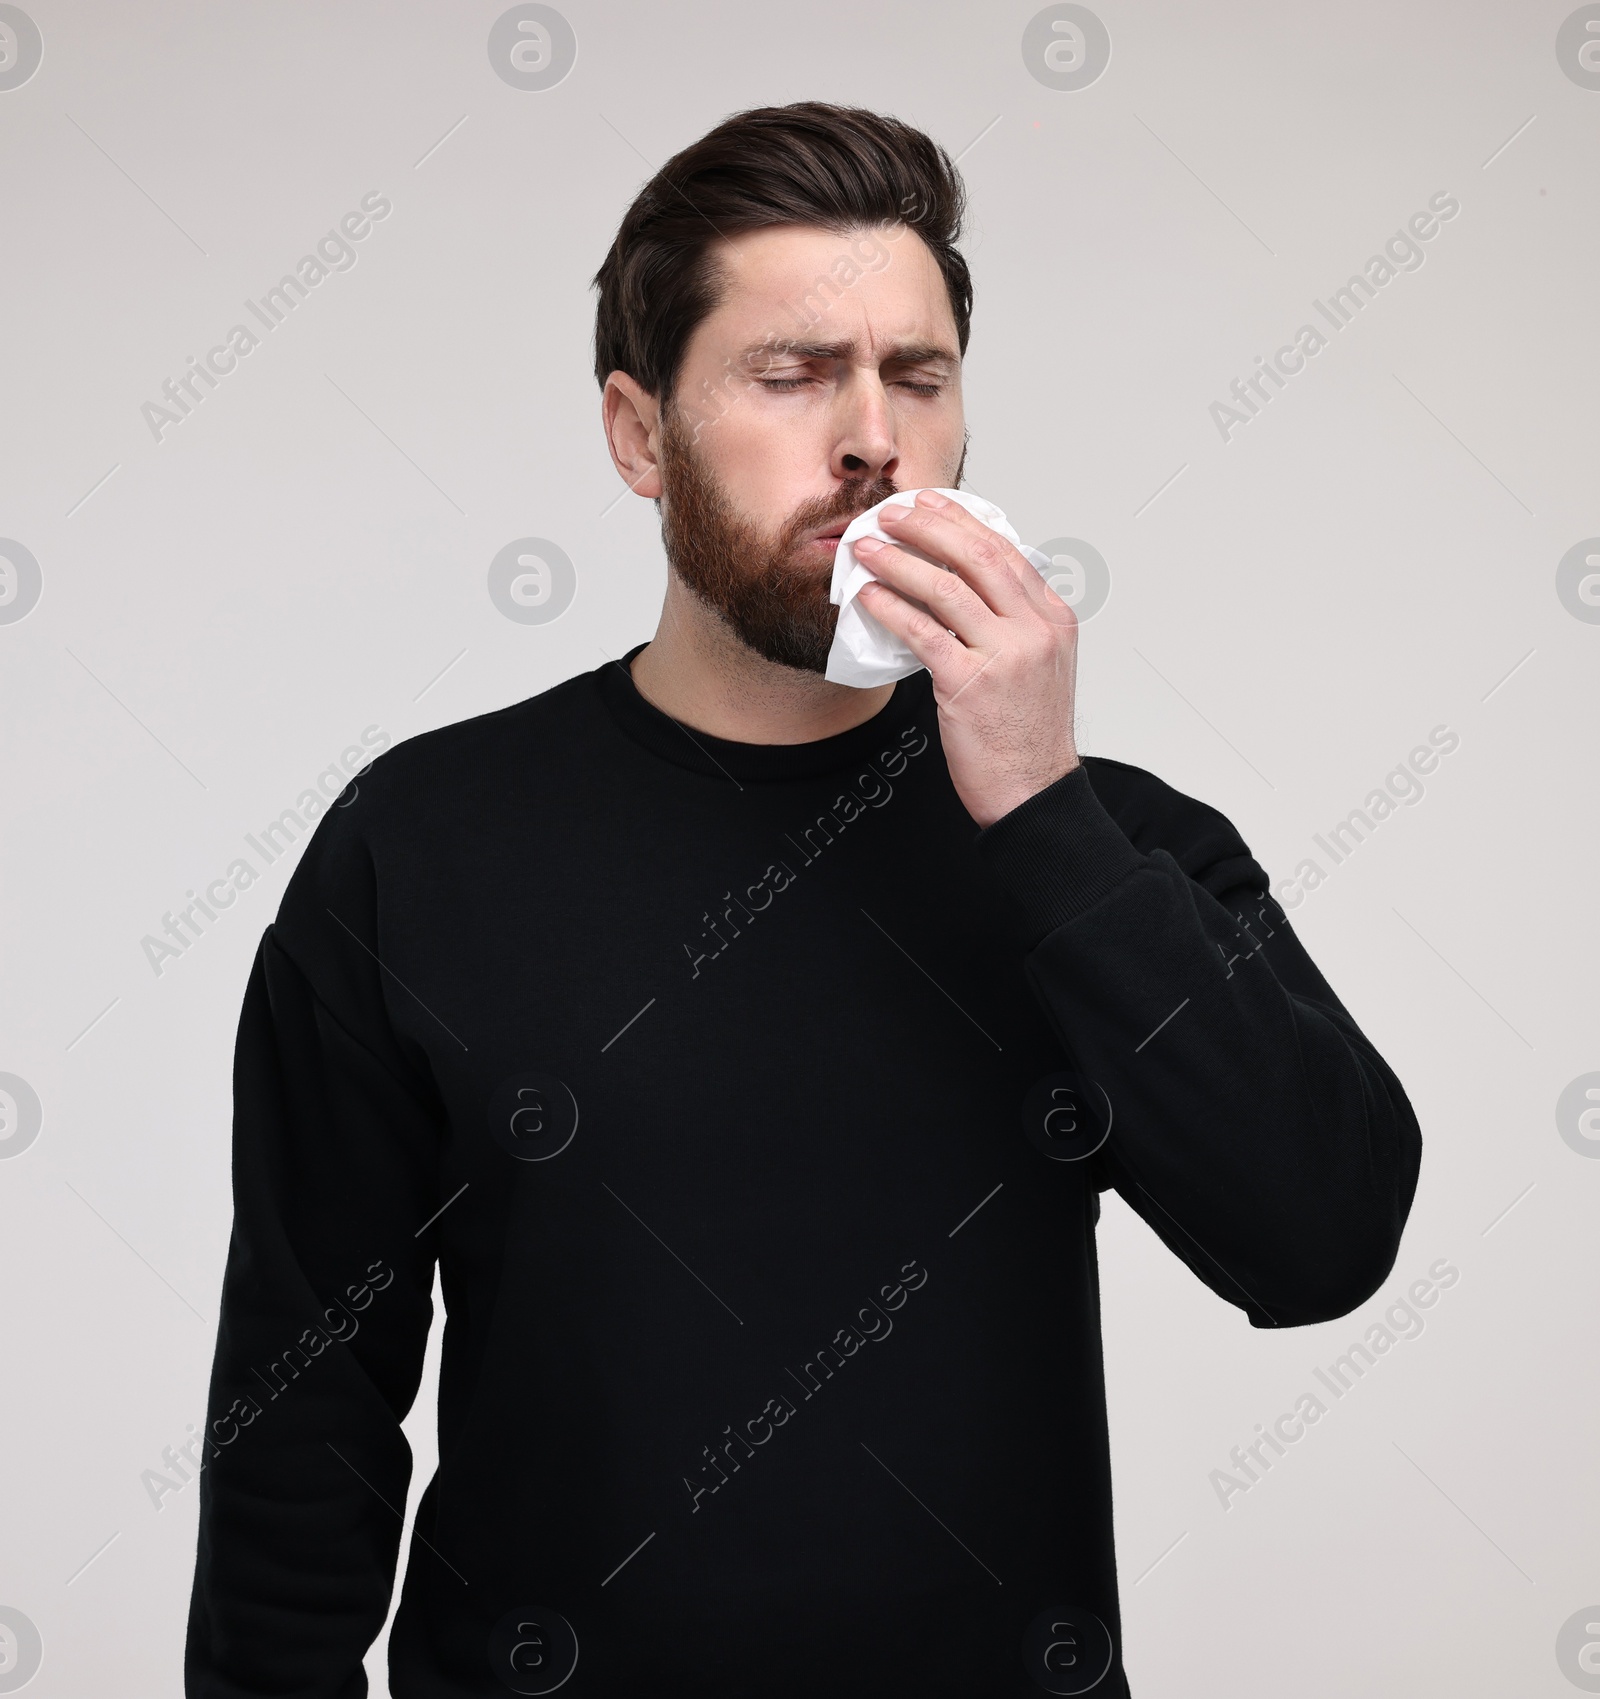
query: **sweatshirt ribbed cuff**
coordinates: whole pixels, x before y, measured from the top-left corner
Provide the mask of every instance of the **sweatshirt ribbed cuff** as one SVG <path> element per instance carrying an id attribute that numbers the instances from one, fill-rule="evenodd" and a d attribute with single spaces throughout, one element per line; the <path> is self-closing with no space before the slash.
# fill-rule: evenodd
<path id="1" fill-rule="evenodd" d="M 1095 795 L 1082 763 L 978 833 L 976 845 L 980 861 L 1013 897 L 1027 922 L 1029 949 L 1059 927 L 1085 912 L 1148 859 L 1133 846 Z"/>

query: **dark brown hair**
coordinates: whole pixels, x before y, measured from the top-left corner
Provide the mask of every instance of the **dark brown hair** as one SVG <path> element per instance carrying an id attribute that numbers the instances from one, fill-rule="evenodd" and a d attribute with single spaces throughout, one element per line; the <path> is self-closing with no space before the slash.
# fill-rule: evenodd
<path id="1" fill-rule="evenodd" d="M 946 151 L 922 132 L 896 119 L 858 107 L 802 102 L 735 113 L 663 165 L 632 202 L 594 282 L 599 292 L 595 336 L 595 373 L 601 386 L 613 370 L 625 371 L 658 400 L 671 396 L 691 333 L 718 302 L 719 274 L 709 245 L 716 239 L 776 225 L 805 225 L 843 233 L 860 226 L 902 224 L 927 244 L 945 280 L 963 356 L 968 343 L 973 289 L 967 265 L 955 247 L 966 203 L 962 181 Z"/>

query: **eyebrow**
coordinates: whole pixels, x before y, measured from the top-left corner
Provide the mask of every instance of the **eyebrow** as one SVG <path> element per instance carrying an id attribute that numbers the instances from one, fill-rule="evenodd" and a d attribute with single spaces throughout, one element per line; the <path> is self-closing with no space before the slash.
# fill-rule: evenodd
<path id="1" fill-rule="evenodd" d="M 823 360 L 853 360 L 860 350 L 854 338 L 830 342 L 803 342 L 784 338 L 774 342 L 764 341 L 750 346 L 743 351 L 741 359 L 747 363 L 753 363 L 762 356 Z M 908 342 L 891 345 L 882 363 L 900 365 L 936 365 L 953 369 L 958 363 L 957 357 L 946 347 L 931 343 Z"/>

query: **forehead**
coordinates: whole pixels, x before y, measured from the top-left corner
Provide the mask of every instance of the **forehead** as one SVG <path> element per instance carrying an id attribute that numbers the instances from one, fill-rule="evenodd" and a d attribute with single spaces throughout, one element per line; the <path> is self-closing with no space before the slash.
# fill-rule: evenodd
<path id="1" fill-rule="evenodd" d="M 894 344 L 916 343 L 946 347 L 952 358 L 959 358 L 957 331 L 944 280 L 928 246 L 905 226 L 868 226 L 841 233 L 807 226 L 783 226 L 747 233 L 713 244 L 710 253 L 718 269 L 719 301 L 693 334 L 688 351 L 724 355 L 768 339 L 853 341 L 866 358 Z"/>

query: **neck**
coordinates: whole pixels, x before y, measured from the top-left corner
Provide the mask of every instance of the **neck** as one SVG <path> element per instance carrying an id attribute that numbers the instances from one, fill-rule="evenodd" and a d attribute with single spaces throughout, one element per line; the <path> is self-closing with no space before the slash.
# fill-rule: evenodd
<path id="1" fill-rule="evenodd" d="M 864 722 L 885 707 L 894 691 L 894 684 L 865 689 L 830 682 L 820 674 L 772 663 L 743 644 L 727 625 L 670 572 L 661 618 L 655 637 L 630 663 L 631 677 L 642 695 L 655 707 L 686 726 L 726 740 L 759 744 L 799 744 L 835 735 Z"/>

